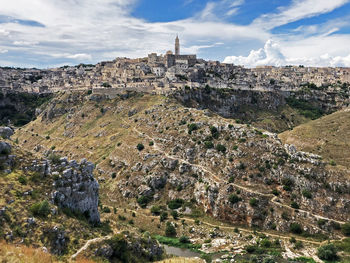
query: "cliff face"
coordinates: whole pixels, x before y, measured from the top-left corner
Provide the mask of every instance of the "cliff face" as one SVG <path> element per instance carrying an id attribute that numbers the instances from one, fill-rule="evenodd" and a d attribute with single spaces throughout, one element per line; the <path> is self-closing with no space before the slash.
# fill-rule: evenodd
<path id="1" fill-rule="evenodd" d="M 21 126 L 26 124 L 35 118 L 36 110 L 38 108 L 43 104 L 51 99 L 53 97 L 49 94 L 39 94 L 31 93 L 17 92 L 5 90 L 1 91 L 0 89 L 0 125 L 6 125 L 10 122 L 16 126 Z"/>
<path id="2" fill-rule="evenodd" d="M 267 89 L 266 91 L 260 90 L 219 89 L 210 88 L 208 85 L 206 88 L 185 89 L 174 92 L 173 96 L 181 103 L 187 107 L 193 107 L 199 109 L 208 109 L 226 118 L 231 118 L 238 119 L 246 123 L 251 123 L 257 127 L 269 130 L 273 132 L 280 132 L 288 130 L 305 122 L 311 119 L 316 119 L 325 114 L 328 114 L 348 106 L 350 102 L 349 96 L 340 92 L 334 92 L 326 90 L 308 90 L 288 91 Z"/>
<path id="3" fill-rule="evenodd" d="M 55 204 L 62 208 L 68 208 L 76 212 L 82 213 L 88 218 L 91 223 L 100 223 L 100 216 L 98 210 L 98 193 L 99 185 L 93 175 L 94 165 L 84 159 L 78 164 L 75 160 L 68 162 L 67 158 L 61 158 L 60 162 L 61 163 L 54 168 L 64 170 L 60 176 L 57 171 L 53 174 L 60 177 L 56 180 L 55 179 L 54 186 L 56 190 L 52 195 Z"/>

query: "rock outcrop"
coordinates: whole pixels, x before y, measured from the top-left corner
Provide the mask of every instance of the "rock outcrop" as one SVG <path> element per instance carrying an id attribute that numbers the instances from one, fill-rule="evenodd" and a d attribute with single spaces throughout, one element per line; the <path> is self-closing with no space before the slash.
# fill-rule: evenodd
<path id="1" fill-rule="evenodd" d="M 0 137 L 4 138 L 5 139 L 10 139 L 10 138 L 14 133 L 14 131 L 9 127 L 0 127 Z"/>
<path id="2" fill-rule="evenodd" d="M 6 155 L 10 154 L 12 149 L 11 145 L 6 142 L 2 141 L 0 141 L 0 155 Z"/>
<path id="3" fill-rule="evenodd" d="M 59 168 L 64 169 L 62 175 L 56 173 L 53 175 L 58 177 L 54 184 L 56 191 L 51 195 L 55 204 L 62 208 L 68 208 L 76 212 L 84 214 L 90 222 L 95 224 L 100 222 L 100 216 L 98 210 L 98 205 L 99 193 L 98 195 L 99 185 L 93 175 L 94 165 L 84 159 L 78 164 L 75 160 L 68 162 L 66 158 L 61 158 Z"/>

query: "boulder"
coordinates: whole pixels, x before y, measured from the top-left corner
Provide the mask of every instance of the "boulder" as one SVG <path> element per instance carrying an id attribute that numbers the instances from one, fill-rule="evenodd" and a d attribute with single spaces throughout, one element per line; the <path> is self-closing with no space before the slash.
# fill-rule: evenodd
<path id="1" fill-rule="evenodd" d="M 11 145 L 3 141 L 0 141 L 0 155 L 8 155 L 10 154 L 12 149 Z"/>
<path id="2" fill-rule="evenodd" d="M 4 138 L 5 139 L 10 139 L 10 138 L 14 133 L 14 131 L 9 127 L 0 127 L 0 137 Z"/>

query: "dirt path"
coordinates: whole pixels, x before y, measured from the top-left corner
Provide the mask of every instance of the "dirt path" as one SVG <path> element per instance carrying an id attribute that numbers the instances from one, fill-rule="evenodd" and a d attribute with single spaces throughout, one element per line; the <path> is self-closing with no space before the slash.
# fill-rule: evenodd
<path id="1" fill-rule="evenodd" d="M 74 258 L 75 260 L 77 256 L 88 249 L 91 244 L 106 240 L 111 238 L 111 236 L 104 236 L 106 237 L 95 238 L 87 241 L 83 247 L 82 247 L 73 255 L 71 257 L 72 261 Z"/>
<path id="2" fill-rule="evenodd" d="M 196 164 L 193 164 L 181 158 L 179 158 L 171 156 L 160 148 L 155 141 L 156 140 L 147 134 L 140 131 L 135 127 L 131 128 L 142 137 L 146 137 L 150 140 L 154 142 L 153 149 L 161 153 L 168 158 L 174 160 L 178 160 L 188 165 L 199 168 L 200 169 L 208 174 L 213 178 L 216 183 L 224 183 L 222 179 L 217 176 L 212 172 L 205 168 L 204 166 Z M 274 204 L 281 207 L 294 211 L 295 209 L 291 207 L 288 205 L 277 202 L 277 196 L 276 196 L 272 194 L 267 194 L 252 190 L 246 187 L 233 183 L 231 183 L 231 185 L 250 193 L 266 197 L 270 197 L 271 199 L 270 201 Z M 318 219 L 322 219 L 334 222 L 341 224 L 345 224 L 346 222 L 329 218 L 320 215 L 314 214 L 308 211 L 300 209 L 298 209 L 299 212 L 304 213 L 308 216 L 310 217 L 314 217 Z M 126 123 L 127 123 L 124 119 L 122 120 Z"/>

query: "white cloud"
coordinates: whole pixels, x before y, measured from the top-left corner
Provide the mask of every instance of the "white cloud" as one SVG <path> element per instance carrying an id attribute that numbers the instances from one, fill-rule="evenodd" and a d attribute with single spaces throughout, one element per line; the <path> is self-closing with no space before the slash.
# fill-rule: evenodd
<path id="1" fill-rule="evenodd" d="M 266 65 L 281 66 L 285 64 L 285 58 L 281 52 L 279 47 L 277 43 L 271 40 L 268 40 L 263 48 L 256 50 L 252 50 L 247 57 L 239 56 L 231 56 L 225 58 L 224 63 L 231 63 L 239 65 L 243 65 L 249 67 L 254 67 L 262 65 Z"/>
<path id="2" fill-rule="evenodd" d="M 68 58 L 78 60 L 91 60 L 92 58 L 93 57 L 89 54 L 74 54 L 72 55 L 67 55 L 66 58 Z"/>
<path id="3" fill-rule="evenodd" d="M 303 19 L 330 12 L 350 2 L 350 0 L 293 0 L 292 4 L 287 7 L 283 7 L 279 8 L 279 12 L 271 14 L 266 14 L 256 19 L 253 23 L 258 26 L 263 28 L 270 29 L 296 21 Z"/>
<path id="4" fill-rule="evenodd" d="M 291 34 L 283 35 L 273 35 L 269 29 L 285 23 L 331 11 L 350 0 L 294 0 L 290 6 L 281 8 L 276 13 L 264 15 L 257 19 L 250 25 L 239 25 L 227 22 L 225 19 L 238 13 L 245 0 L 217 0 L 209 2 L 203 10 L 192 17 L 182 20 L 159 23 L 155 23 L 132 17 L 131 12 L 134 5 L 138 0 L 29 0 L 2 0 L 0 15 L 24 20 L 35 21 L 43 25 L 43 27 L 37 27 L 25 25 L 18 23 L 6 23 L 0 24 L 0 45 L 3 49 L 10 50 L 12 54 L 17 54 L 20 59 L 28 57 L 28 62 L 39 65 L 44 61 L 49 65 L 52 58 L 56 59 L 50 65 L 61 63 L 63 60 L 72 63 L 88 61 L 93 62 L 113 59 L 118 56 L 141 57 L 151 52 L 163 53 L 172 48 L 175 36 L 179 32 L 183 51 L 190 53 L 199 52 L 207 48 L 214 47 L 216 42 L 224 43 L 221 52 L 226 48 L 240 42 L 255 44 L 251 46 L 259 46 L 271 38 L 276 39 L 281 47 L 276 48 L 274 43 L 267 43 L 264 49 L 253 51 L 249 57 L 232 57 L 246 63 L 257 64 L 253 61 L 278 64 L 283 62 L 283 53 L 286 58 L 306 57 L 310 56 L 319 57 L 326 53 L 336 61 L 341 61 L 338 57 L 346 57 L 349 48 L 342 41 L 349 41 L 346 37 L 339 38 L 337 45 L 334 35 L 337 30 L 343 27 L 345 22 L 340 20 L 326 25 L 314 25 L 297 29 Z M 184 4 L 189 4 L 192 0 L 187 0 Z M 318 40 L 325 43 L 317 43 Z"/>
<path id="5" fill-rule="evenodd" d="M 248 56 L 230 56 L 225 58 L 224 63 L 232 63 L 238 65 L 243 65 L 247 67 L 253 67 L 265 65 L 277 66 L 292 65 L 318 66 L 333 67 L 339 66 L 344 67 L 350 67 L 350 53 L 345 56 L 338 56 L 332 55 L 325 53 L 321 55 L 313 56 L 297 56 L 296 50 L 291 45 L 289 48 L 290 50 L 294 50 L 294 56 L 287 56 L 283 54 L 282 47 L 276 42 L 272 40 L 268 40 L 263 48 L 256 50 L 252 50 Z"/>
<path id="6" fill-rule="evenodd" d="M 0 49 L 0 54 L 4 54 L 8 52 L 8 50 L 6 49 Z"/>
<path id="7" fill-rule="evenodd" d="M 14 40 L 13 45 L 18 46 L 31 46 L 36 45 L 40 42 L 21 41 L 15 41 Z"/>

